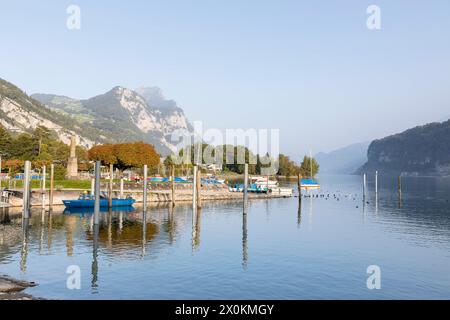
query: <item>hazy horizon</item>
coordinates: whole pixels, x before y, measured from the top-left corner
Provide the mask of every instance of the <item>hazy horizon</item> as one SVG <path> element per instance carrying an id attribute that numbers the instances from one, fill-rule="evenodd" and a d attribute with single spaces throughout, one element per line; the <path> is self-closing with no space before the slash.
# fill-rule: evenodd
<path id="1" fill-rule="evenodd" d="M 419 125 L 446 120 L 450 113 L 450 60 L 450 33 L 450 2 L 414 3 L 407 1 L 375 1 L 381 9 L 382 30 L 368 30 L 366 8 L 373 3 L 364 1 L 334 1 L 323 3 L 288 1 L 273 3 L 227 1 L 222 3 L 137 1 L 102 4 L 84 0 L 55 2 L 47 0 L 37 3 L 20 0 L 3 4 L 3 15 L 0 24 L 3 48 L 0 61 L 1 77 L 29 93 L 48 93 L 83 99 L 104 93 L 118 85 L 133 89 L 142 86 L 159 86 L 167 98 L 175 100 L 191 122 L 202 120 L 206 128 L 280 129 L 280 151 L 297 159 L 308 153 L 328 152 L 356 143 L 377 139 Z M 81 30 L 68 30 L 66 9 L 73 3 L 81 8 Z"/>

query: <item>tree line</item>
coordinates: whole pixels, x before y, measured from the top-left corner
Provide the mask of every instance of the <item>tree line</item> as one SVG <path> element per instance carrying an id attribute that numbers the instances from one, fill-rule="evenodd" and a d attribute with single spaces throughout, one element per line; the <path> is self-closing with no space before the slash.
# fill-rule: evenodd
<path id="1" fill-rule="evenodd" d="M 55 169 L 60 176 L 64 176 L 70 151 L 70 147 L 58 139 L 57 133 L 41 125 L 30 133 L 12 134 L 0 124 L 0 155 L 4 159 L 3 167 L 11 173 L 16 173 L 23 169 L 24 161 L 31 160 L 34 167 L 39 169 L 44 165 L 55 163 Z M 154 173 L 161 164 L 167 167 L 175 166 L 178 172 L 182 172 L 196 164 L 206 164 L 204 158 L 200 163 L 195 155 L 200 151 L 192 145 L 179 151 L 178 156 L 185 159 L 184 164 L 175 165 L 171 156 L 166 157 L 162 164 L 161 157 L 152 145 L 139 141 L 123 143 L 97 145 L 88 150 L 81 146 L 77 146 L 76 151 L 78 160 L 79 170 L 84 171 L 92 170 L 92 161 L 101 161 L 102 165 L 108 166 L 112 164 L 121 171 L 133 168 L 142 168 L 145 164 L 149 166 L 150 172 Z M 319 170 L 319 165 L 315 159 L 305 156 L 299 165 L 287 155 L 282 154 L 275 160 L 271 159 L 270 155 L 256 155 L 246 147 L 229 145 L 213 146 L 206 144 L 201 144 L 201 155 L 209 154 L 215 164 L 221 164 L 223 173 L 244 174 L 244 163 L 249 163 L 249 174 L 256 175 L 262 174 L 264 168 L 268 168 L 275 162 L 278 169 L 273 173 L 282 176 L 295 176 L 299 174 L 305 177 L 315 176 Z"/>
<path id="2" fill-rule="evenodd" d="M 269 154 L 261 155 L 256 155 L 250 150 L 243 146 L 223 145 L 217 146 L 213 146 L 206 144 L 202 144 L 200 149 L 200 144 L 189 146 L 181 150 L 178 155 L 184 162 L 183 164 L 175 165 L 173 160 L 169 155 L 164 161 L 164 166 L 170 166 L 174 165 L 177 168 L 182 168 L 191 167 L 195 164 L 209 164 L 203 156 L 201 161 L 198 160 L 200 154 L 209 156 L 212 163 L 221 165 L 223 173 L 230 173 L 243 174 L 245 166 L 239 159 L 239 154 L 243 155 L 244 162 L 249 163 L 248 167 L 249 174 L 256 175 L 261 175 L 264 168 L 269 168 L 272 163 L 276 163 L 277 171 L 272 174 L 283 176 L 296 176 L 300 174 L 304 177 L 314 177 L 319 171 L 319 165 L 315 159 L 311 157 L 305 156 L 300 164 L 295 163 L 288 155 L 280 154 L 277 160 L 273 160 Z"/>

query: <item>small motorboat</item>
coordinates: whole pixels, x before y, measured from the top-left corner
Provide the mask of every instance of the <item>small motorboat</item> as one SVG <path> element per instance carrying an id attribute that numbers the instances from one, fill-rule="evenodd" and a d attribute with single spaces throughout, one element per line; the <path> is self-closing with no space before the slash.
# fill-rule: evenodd
<path id="1" fill-rule="evenodd" d="M 81 194 L 77 200 L 62 200 L 67 209 L 73 208 L 94 208 L 95 203 L 95 199 L 94 195 L 90 194 Z M 112 207 L 127 207 L 131 206 L 135 203 L 135 199 L 128 196 L 126 199 L 114 198 L 112 200 Z M 103 196 L 100 196 L 100 207 L 109 207 L 109 199 Z"/>

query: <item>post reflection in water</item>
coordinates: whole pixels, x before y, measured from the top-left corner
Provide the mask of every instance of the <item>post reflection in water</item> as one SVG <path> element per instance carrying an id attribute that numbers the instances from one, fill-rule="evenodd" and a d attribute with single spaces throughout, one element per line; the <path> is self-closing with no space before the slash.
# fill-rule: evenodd
<path id="1" fill-rule="evenodd" d="M 375 195 L 375 216 L 377 219 L 378 215 L 378 209 L 379 211 L 378 206 L 378 191 Z"/>
<path id="2" fill-rule="evenodd" d="M 66 253 L 68 257 L 72 257 L 73 255 L 73 251 L 74 243 L 73 238 L 74 232 L 76 228 L 78 219 L 76 216 L 67 216 L 64 220 L 65 227 L 66 231 Z"/>
<path id="3" fill-rule="evenodd" d="M 123 227 L 123 211 L 120 211 L 119 214 L 119 233 L 122 233 Z"/>
<path id="4" fill-rule="evenodd" d="M 1 218 L 0 223 L 5 224 L 7 224 L 11 222 L 11 220 L 9 214 L 9 209 L 4 207 L 5 208 L 1 208 L 2 215 Z"/>
<path id="5" fill-rule="evenodd" d="M 309 200 L 310 204 L 309 209 L 308 229 L 310 230 L 312 229 L 313 217 L 313 198 L 311 194 L 310 195 Z"/>
<path id="6" fill-rule="evenodd" d="M 24 219 L 26 218 L 22 219 L 22 243 L 21 254 L 20 265 L 20 269 L 22 272 L 26 272 L 26 267 L 28 252 L 29 231 L 29 219 Z"/>
<path id="7" fill-rule="evenodd" d="M 297 225 L 299 229 L 301 225 L 302 213 L 302 199 L 300 194 L 298 204 L 298 208 Z"/>
<path id="8" fill-rule="evenodd" d="M 247 213 L 244 212 L 243 215 L 242 234 L 242 265 L 245 271 L 246 268 L 247 270 L 248 260 L 248 244 L 247 239 L 248 235 L 247 230 Z"/>
<path id="9" fill-rule="evenodd" d="M 199 207 L 196 211 L 196 216 L 195 214 L 196 220 L 195 218 L 195 223 L 193 231 L 192 246 L 192 251 L 194 251 L 199 248 L 200 244 L 201 223 L 201 219 L 202 211 Z"/>
<path id="10" fill-rule="evenodd" d="M 195 247 L 196 230 L 196 226 L 197 208 L 193 208 L 192 213 L 192 230 L 191 243 L 191 247 L 192 253 L 194 253 Z"/>
<path id="11" fill-rule="evenodd" d="M 174 221 L 174 207 L 173 205 L 169 205 L 168 210 L 168 224 L 167 228 L 168 232 L 168 236 L 170 244 L 173 244 L 175 238 L 174 235 L 175 222 Z"/>
<path id="12" fill-rule="evenodd" d="M 141 256 L 142 254 L 142 258 L 144 258 L 146 251 L 146 247 L 147 229 L 147 212 L 145 209 L 142 214 L 142 251 Z"/>
<path id="13" fill-rule="evenodd" d="M 48 214 L 48 235 L 47 242 L 48 250 L 49 254 L 51 252 L 52 240 L 53 226 L 53 222 L 52 211 L 50 210 Z"/>
<path id="14" fill-rule="evenodd" d="M 98 293 L 98 283 L 97 285 L 98 277 L 98 259 L 97 261 L 98 255 L 99 233 L 99 224 L 94 224 L 93 227 L 93 258 L 91 270 L 92 279 L 91 284 L 92 293 L 94 294 Z"/>
<path id="15" fill-rule="evenodd" d="M 45 220 L 45 209 L 42 209 L 41 212 L 41 217 L 40 232 L 39 249 L 39 255 L 42 255 L 42 251 L 44 246 L 44 238 Z"/>
<path id="16" fill-rule="evenodd" d="M 107 246 L 110 250 L 112 247 L 112 210 L 113 209 L 109 208 L 107 219 L 108 225 L 108 242 Z"/>

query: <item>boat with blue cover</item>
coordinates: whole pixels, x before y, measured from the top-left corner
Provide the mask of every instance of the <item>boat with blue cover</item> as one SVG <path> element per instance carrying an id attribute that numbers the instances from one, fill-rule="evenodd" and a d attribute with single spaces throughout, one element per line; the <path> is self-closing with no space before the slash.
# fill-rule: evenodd
<path id="1" fill-rule="evenodd" d="M 90 194 L 81 194 L 77 200 L 63 200 L 64 205 L 68 208 L 94 208 L 95 202 L 94 195 Z M 114 198 L 112 200 L 112 207 L 127 207 L 131 206 L 135 203 L 135 199 L 130 197 L 124 198 L 126 199 Z M 109 199 L 105 197 L 101 196 L 100 199 L 100 207 L 109 207 Z"/>
<path id="2" fill-rule="evenodd" d="M 320 189 L 320 184 L 315 179 L 311 178 L 307 179 L 302 179 L 301 182 L 301 188 L 307 191 L 310 190 L 316 190 Z"/>

